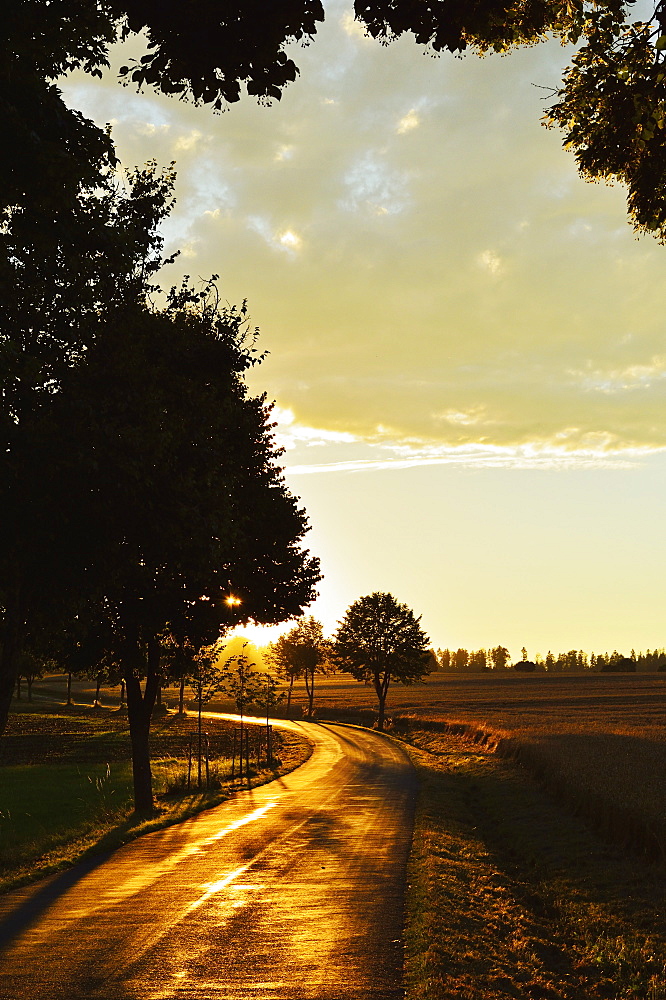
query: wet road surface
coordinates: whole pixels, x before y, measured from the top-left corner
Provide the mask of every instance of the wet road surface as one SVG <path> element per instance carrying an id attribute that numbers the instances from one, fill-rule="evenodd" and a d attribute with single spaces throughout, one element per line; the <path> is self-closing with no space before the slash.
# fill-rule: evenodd
<path id="1" fill-rule="evenodd" d="M 402 997 L 402 935 L 405 868 L 411 837 L 416 778 L 407 758 L 397 745 L 375 734 L 341 726 L 292 724 L 316 743 L 312 758 L 294 772 L 175 826 L 145 836 L 105 858 L 95 858 L 58 877 L 0 898 L 0 1000 L 259 1000 L 397 1000 Z"/>

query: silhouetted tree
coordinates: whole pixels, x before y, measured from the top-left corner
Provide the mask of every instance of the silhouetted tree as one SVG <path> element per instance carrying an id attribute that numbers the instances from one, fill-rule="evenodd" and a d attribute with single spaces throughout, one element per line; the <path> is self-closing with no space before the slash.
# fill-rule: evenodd
<path id="1" fill-rule="evenodd" d="M 257 674 L 257 682 L 255 688 L 254 703 L 266 717 L 266 737 L 268 762 L 271 763 L 273 759 L 273 750 L 270 721 L 270 713 L 285 700 L 285 692 L 279 690 L 279 680 L 266 672 Z"/>
<path id="2" fill-rule="evenodd" d="M 376 592 L 359 599 L 349 607 L 333 639 L 333 656 L 339 668 L 350 673 L 358 680 L 373 684 L 379 703 L 378 729 L 384 728 L 386 698 L 391 681 L 403 684 L 410 684 L 423 679 L 431 667 L 428 636 L 420 628 L 420 621 L 406 605 L 400 603 L 389 593 Z"/>
<path id="3" fill-rule="evenodd" d="M 84 591 L 97 595 L 86 610 L 91 629 L 102 625 L 108 632 L 108 647 L 122 664 L 126 682 L 137 810 L 149 813 L 152 803 L 148 733 L 160 677 L 160 637 L 171 623 L 180 635 L 215 640 L 229 613 L 223 602 L 233 583 L 244 595 L 238 614 L 271 624 L 298 613 L 312 598 L 319 567 L 300 546 L 308 525 L 304 513 L 286 489 L 273 440 L 269 408 L 262 397 L 250 398 L 242 376 L 254 359 L 253 339 L 247 340 L 245 310 L 220 309 L 212 288 L 200 295 L 185 287 L 172 291 L 165 311 L 120 310 L 103 337 L 97 339 L 79 364 L 65 372 L 33 444 L 34 461 L 49 471 L 50 506 L 36 532 L 40 542 L 40 587 L 54 586 L 77 597 Z"/>
<path id="4" fill-rule="evenodd" d="M 227 659 L 222 670 L 221 681 L 221 688 L 233 699 L 240 717 L 241 730 L 243 726 L 243 720 L 248 706 L 255 703 L 262 697 L 264 682 L 264 675 L 254 670 L 255 664 L 244 654 L 238 654 Z"/>
<path id="5" fill-rule="evenodd" d="M 494 670 L 501 670 L 505 669 L 509 666 L 510 656 L 509 650 L 507 648 L 500 645 L 495 647 L 490 650 L 490 657 Z"/>
<path id="6" fill-rule="evenodd" d="M 601 672 L 636 672 L 636 665 L 635 661 L 628 657 L 617 655 L 619 656 L 609 658 L 609 661 L 603 664 L 601 668 Z"/>
<path id="7" fill-rule="evenodd" d="M 468 659 L 468 666 L 470 670 L 481 671 L 485 670 L 487 665 L 487 656 L 485 648 L 480 650 L 471 652 Z"/>
<path id="8" fill-rule="evenodd" d="M 289 682 L 289 689 L 287 699 L 287 709 L 290 710 L 291 696 L 294 680 L 300 677 L 304 680 L 308 702 L 307 716 L 312 719 L 314 713 L 315 681 L 317 673 L 326 673 L 334 669 L 331 659 L 331 643 L 323 637 L 323 625 L 310 615 L 300 620 L 296 626 L 270 646 L 265 657 L 267 663 L 275 668 L 280 676 Z"/>
<path id="9" fill-rule="evenodd" d="M 201 648 L 194 656 L 188 680 L 197 704 L 198 763 L 197 772 L 198 787 L 202 788 L 202 713 L 203 705 L 209 701 L 216 693 L 223 689 L 225 677 L 224 667 L 219 663 L 219 647 L 215 644 Z"/>
<path id="10" fill-rule="evenodd" d="M 438 649 L 437 653 L 439 668 L 443 671 L 449 671 L 451 668 L 451 652 L 447 649 L 444 650 Z"/>
<path id="11" fill-rule="evenodd" d="M 26 680 L 28 702 L 32 702 L 32 686 L 35 680 L 43 676 L 45 669 L 45 665 L 33 652 L 23 650 L 19 658 L 18 681 L 22 678 Z M 16 695 L 20 697 L 18 689 Z"/>
<path id="12" fill-rule="evenodd" d="M 289 634 L 284 634 L 268 646 L 264 654 L 264 662 L 275 671 L 280 679 L 288 683 L 286 699 L 287 717 L 291 719 L 291 703 L 293 688 L 295 681 L 300 678 L 302 671 L 302 665 L 295 653 L 293 644 L 289 638 Z"/>
<path id="13" fill-rule="evenodd" d="M 67 209 L 34 205 L 15 206 L 6 213 L 0 235 L 0 431 L 3 440 L 0 452 L 0 645 L 0 732 L 4 729 L 16 667 L 16 658 L 38 630 L 67 629 L 80 610 L 63 576 L 68 560 L 69 528 L 55 517 L 58 504 L 69 505 L 58 464 L 67 449 L 70 463 L 80 457 L 83 427 L 59 440 L 53 434 L 54 411 L 62 386 L 100 337 L 134 313 L 145 314 L 152 273 L 162 264 L 161 239 L 156 230 L 170 206 L 173 176 L 159 175 L 153 166 L 129 174 L 127 190 L 122 190 L 111 171 L 89 171 Z M 60 220 L 45 225 L 44 218 Z"/>
<path id="14" fill-rule="evenodd" d="M 469 659 L 469 654 L 467 650 L 460 647 L 452 656 L 452 660 L 454 669 L 461 671 L 465 670 L 467 668 Z"/>

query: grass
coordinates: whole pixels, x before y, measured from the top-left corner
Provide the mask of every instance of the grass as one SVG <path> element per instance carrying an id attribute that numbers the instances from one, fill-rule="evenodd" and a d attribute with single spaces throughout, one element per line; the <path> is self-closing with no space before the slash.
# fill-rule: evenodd
<path id="1" fill-rule="evenodd" d="M 73 764 L 25 764 L 3 768 L 0 798 L 0 873 L 24 868 L 36 858 L 54 857 L 71 841 L 80 842 L 126 816 L 131 805 L 131 767 L 128 763 L 109 765 L 96 763 L 87 765 Z"/>
<path id="2" fill-rule="evenodd" d="M 600 841 L 582 821 L 563 812 L 520 767 L 455 735 L 414 730 L 410 752 L 419 771 L 421 789 L 410 870 L 406 940 L 406 1000 L 503 1000 L 507 998 L 566 1000 L 666 999 L 666 928 L 664 918 L 666 873 Z"/>
<path id="3" fill-rule="evenodd" d="M 132 814 L 132 777 L 126 716 L 118 712 L 80 708 L 52 711 L 24 703 L 13 713 L 0 746 L 0 892 L 66 868 L 88 853 L 110 850 L 142 834 L 179 821 L 225 800 L 247 782 L 231 781 L 229 756 L 233 725 L 223 720 L 205 719 L 211 749 L 213 782 L 210 791 L 196 789 L 196 765 L 193 769 L 191 792 L 186 791 L 187 757 L 191 738 L 196 740 L 196 718 L 163 716 L 152 728 L 153 774 L 157 805 L 155 817 L 140 821 Z M 257 767 L 253 761 L 252 785 L 261 784 L 296 767 L 309 757 L 310 746 L 292 733 L 274 732 L 276 763 Z"/>

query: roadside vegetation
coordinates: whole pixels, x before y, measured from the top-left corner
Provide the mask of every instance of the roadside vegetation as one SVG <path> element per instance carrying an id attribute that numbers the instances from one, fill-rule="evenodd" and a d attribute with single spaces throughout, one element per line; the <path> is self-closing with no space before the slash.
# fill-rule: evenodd
<path id="1" fill-rule="evenodd" d="M 664 916 L 666 873 L 629 853 L 602 842 L 584 822 L 565 811 L 517 764 L 502 759 L 488 747 L 478 746 L 455 734 L 413 729 L 410 753 L 419 772 L 421 790 L 410 870 L 406 946 L 407 1000 L 496 1000 L 519 998 L 562 1000 L 626 1000 L 637 997 L 655 1000 L 666 998 L 666 927 Z"/>
<path id="2" fill-rule="evenodd" d="M 0 892 L 68 867 L 87 853 L 109 850 L 141 834 L 184 819 L 227 798 L 249 784 L 230 773 L 234 723 L 206 717 L 205 725 L 210 751 L 210 787 L 198 789 L 195 758 L 188 791 L 187 777 L 190 742 L 194 752 L 197 740 L 197 717 L 165 715 L 154 724 L 151 737 L 157 806 L 154 817 L 148 820 L 134 816 L 128 721 L 124 712 L 79 707 L 50 711 L 26 705 L 26 709 L 12 712 L 0 746 L 2 785 L 0 793 Z M 250 785 L 261 784 L 296 767 L 308 758 L 311 747 L 296 735 L 276 730 L 273 735 L 273 763 L 269 763 L 262 754 L 258 766 L 252 741 Z"/>

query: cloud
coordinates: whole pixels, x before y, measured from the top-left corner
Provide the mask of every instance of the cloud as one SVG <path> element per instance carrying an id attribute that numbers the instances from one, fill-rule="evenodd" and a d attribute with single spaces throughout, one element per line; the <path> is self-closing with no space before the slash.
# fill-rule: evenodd
<path id="1" fill-rule="evenodd" d="M 100 83 L 76 75 L 63 84 L 68 100 L 101 123 L 112 120 L 119 149 L 128 166 L 153 157 L 165 164 L 177 159 L 177 207 L 165 226 L 168 251 L 183 246 L 186 252 L 165 276 L 165 284 L 177 283 L 180 272 L 219 275 L 223 299 L 247 302 L 270 356 L 249 375 L 253 391 L 265 391 L 335 449 L 373 438 L 380 424 L 395 445 L 417 439 L 445 449 L 519 449 L 548 443 L 582 459 L 593 439 L 595 452 L 660 449 L 665 444 L 663 322 L 666 293 L 662 276 L 665 251 L 648 239 L 636 240 L 626 223 L 623 190 L 582 183 L 557 134 L 540 128 L 540 93 L 531 83 L 556 84 L 567 56 L 556 44 L 527 49 L 504 59 L 430 59 L 407 37 L 386 48 L 365 37 L 345 4 L 332 2 L 325 23 L 311 47 L 292 49 L 302 74 L 273 107 L 265 108 L 246 98 L 219 117 L 181 102 L 119 88 L 112 73 Z"/>
<path id="2" fill-rule="evenodd" d="M 490 250 L 484 250 L 477 258 L 478 265 L 487 270 L 493 275 L 497 275 L 502 269 L 502 260 L 497 254 Z"/>
<path id="3" fill-rule="evenodd" d="M 410 202 L 406 174 L 391 168 L 379 151 L 368 151 L 361 154 L 348 170 L 343 180 L 347 192 L 339 204 L 351 212 L 355 212 L 366 207 L 377 214 L 394 214 L 404 211 Z"/>
<path id="4" fill-rule="evenodd" d="M 572 370 L 570 373 L 575 384 L 586 390 L 602 392 L 608 394 L 623 393 L 649 389 L 666 380 L 666 356 L 655 356 L 646 364 L 631 364 L 624 368 L 606 369 L 594 368 L 590 365 L 587 370 Z"/>
<path id="5" fill-rule="evenodd" d="M 345 34 L 356 41 L 366 42 L 372 43 L 372 39 L 367 33 L 361 23 L 355 19 L 353 11 L 349 9 L 344 11 L 339 22 L 341 27 Z"/>
<path id="6" fill-rule="evenodd" d="M 404 134 L 419 126 L 420 122 L 420 119 L 415 109 L 411 109 L 405 116 L 400 119 L 396 128 L 397 134 Z"/>
<path id="7" fill-rule="evenodd" d="M 291 476 L 323 474 L 372 472 L 431 466 L 447 466 L 452 468 L 483 469 L 561 470 L 568 469 L 635 469 L 654 452 L 644 449 L 598 450 L 593 447 L 572 450 L 550 443 L 538 446 L 534 444 L 512 447 L 485 445 L 461 446 L 451 448 L 415 447 L 397 449 L 403 454 L 353 458 L 332 462 L 287 464 L 286 472 Z"/>

